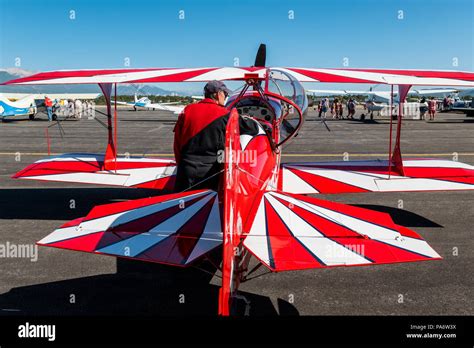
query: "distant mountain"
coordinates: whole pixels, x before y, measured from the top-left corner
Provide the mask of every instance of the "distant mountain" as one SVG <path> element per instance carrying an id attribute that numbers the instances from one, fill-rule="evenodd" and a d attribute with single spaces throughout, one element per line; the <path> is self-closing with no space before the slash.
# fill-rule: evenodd
<path id="1" fill-rule="evenodd" d="M 0 92 L 19 93 L 96 93 L 101 91 L 96 84 L 90 85 L 86 84 L 82 85 L 54 85 L 8 86 L 0 86 Z M 179 92 L 166 90 L 153 85 L 142 85 L 118 84 L 118 95 L 133 95 L 137 93 L 140 95 L 166 95 L 189 96 L 197 93 L 195 92 Z M 8 68 L 4 69 L 0 69 L 0 83 L 34 74 L 36 72 L 15 68 Z"/>

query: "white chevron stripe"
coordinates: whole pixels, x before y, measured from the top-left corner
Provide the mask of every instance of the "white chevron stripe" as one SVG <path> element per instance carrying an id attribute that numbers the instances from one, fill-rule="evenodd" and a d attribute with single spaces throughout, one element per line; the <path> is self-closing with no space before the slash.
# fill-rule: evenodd
<path id="1" fill-rule="evenodd" d="M 310 194 L 311 193 L 318 193 L 319 191 L 314 188 L 305 181 L 291 171 L 291 169 L 283 168 L 280 173 L 280 175 L 283 175 L 282 182 L 282 190 L 285 192 Z"/>
<path id="2" fill-rule="evenodd" d="M 245 74 L 258 74 L 262 79 L 266 73 L 266 68 L 261 69 L 251 72 L 244 69 L 239 68 L 235 67 L 224 67 L 222 68 L 218 68 L 186 80 L 187 81 L 202 81 L 219 80 L 238 79 L 242 79 Z"/>
<path id="3" fill-rule="evenodd" d="M 218 246 L 223 243 L 223 236 L 221 223 L 220 214 L 219 204 L 217 196 L 216 196 L 203 233 L 186 261 L 186 265 L 191 262 L 200 256 L 204 254 Z"/>
<path id="4" fill-rule="evenodd" d="M 403 167 L 419 167 L 448 168 L 458 168 L 474 170 L 474 166 L 465 163 L 448 160 L 426 159 L 420 160 L 403 160 Z"/>
<path id="5" fill-rule="evenodd" d="M 146 168 L 134 169 L 120 170 L 116 172 L 123 175 L 128 175 L 128 178 L 124 184 L 124 186 L 130 186 L 137 185 L 141 183 L 162 178 L 168 177 L 176 174 L 176 167 L 157 167 L 153 168 Z"/>
<path id="6" fill-rule="evenodd" d="M 262 197 L 254 220 L 248 235 L 245 239 L 243 243 L 245 247 L 252 251 L 258 258 L 267 264 L 270 264 L 269 256 L 268 243 L 268 239 L 266 227 L 266 220 L 264 202 L 264 198 Z"/>
<path id="7" fill-rule="evenodd" d="M 387 192 L 412 191 L 425 191 L 448 190 L 470 190 L 474 189 L 474 185 L 465 183 L 452 182 L 443 180 L 430 179 L 414 178 L 405 178 L 393 180 L 381 179 L 374 180 L 377 186 L 379 191 Z"/>
<path id="8" fill-rule="evenodd" d="M 365 235 L 374 240 L 379 241 L 417 253 L 429 257 L 440 257 L 425 241 L 405 236 L 403 236 L 397 231 L 387 228 L 335 211 L 330 210 L 307 202 L 303 202 L 288 196 L 277 193 L 271 193 L 271 194 L 300 207 L 308 211 L 331 220 L 352 230 L 363 235 Z"/>
<path id="9" fill-rule="evenodd" d="M 137 185 L 146 182 L 175 175 L 176 171 L 176 166 L 167 166 L 165 167 L 155 167 L 147 168 L 127 169 L 112 171 L 84 172 L 77 172 L 58 174 L 37 175 L 31 176 L 22 176 L 21 179 L 29 179 L 49 181 L 72 182 L 80 183 L 112 185 L 123 186 L 127 187 Z"/>
<path id="10" fill-rule="evenodd" d="M 365 189 L 371 191 L 378 191 L 378 188 L 375 182 L 375 178 L 367 177 L 369 176 L 359 174 L 355 172 L 350 172 L 341 170 L 329 169 L 310 169 L 303 167 L 292 167 L 294 168 L 307 173 L 324 177 L 328 179 L 335 180 L 340 182 L 345 183 Z"/>
<path id="11" fill-rule="evenodd" d="M 147 206 L 130 210 L 124 212 L 114 221 L 110 224 L 109 228 L 112 228 L 146 216 L 157 213 L 164 210 L 182 203 L 185 210 L 187 207 L 187 203 L 191 200 L 197 198 L 215 194 L 213 191 L 205 191 L 185 196 L 169 200 L 164 201 Z M 94 219 L 89 222 L 93 223 Z"/>
<path id="12" fill-rule="evenodd" d="M 39 241 L 38 240 L 38 244 L 48 244 L 56 242 L 63 240 L 79 237 L 98 232 L 95 230 L 86 230 L 82 229 L 77 226 L 72 226 L 70 227 L 60 228 L 55 230 L 50 234 Z"/>
<path id="13" fill-rule="evenodd" d="M 333 161 L 327 162 L 329 161 L 321 162 L 291 162 L 282 164 L 282 166 L 287 168 L 290 167 L 301 166 L 310 169 L 313 167 L 330 166 L 338 166 L 347 167 L 356 166 L 379 167 L 383 167 L 388 166 L 388 161 L 384 160 L 364 160 L 360 161 Z"/>
<path id="14" fill-rule="evenodd" d="M 161 69 L 155 70 L 151 69 L 146 71 L 130 72 L 126 72 L 114 74 L 98 74 L 93 76 L 77 77 L 61 77 L 53 79 L 34 81 L 24 82 L 18 84 L 62 84 L 85 83 L 123 83 L 136 80 L 153 78 L 158 77 L 200 70 L 205 68 L 187 68 L 185 69 L 180 68 L 176 69 Z"/>
<path id="15" fill-rule="evenodd" d="M 71 154 L 69 153 L 56 156 L 46 158 L 35 161 L 34 163 L 60 162 L 65 162 L 63 161 L 72 162 L 92 162 L 96 161 L 100 162 L 104 160 L 104 154 Z M 122 163 L 168 163 L 172 164 L 176 163 L 172 160 L 156 158 L 134 157 L 128 157 L 130 158 L 122 157 L 117 157 L 117 162 Z"/>
<path id="16" fill-rule="evenodd" d="M 128 175 L 123 175 L 108 173 L 100 173 L 94 172 L 90 173 L 80 172 L 73 173 L 48 175 L 27 176 L 23 176 L 22 179 L 28 179 L 49 181 L 70 182 L 93 184 L 104 184 L 109 185 L 124 186 L 128 178 Z"/>
<path id="17" fill-rule="evenodd" d="M 290 172 L 294 168 L 312 175 L 316 175 L 324 177 L 328 179 L 351 185 L 375 192 L 420 191 L 449 190 L 467 190 L 474 189 L 474 185 L 467 183 L 425 178 L 416 178 L 393 175 L 389 176 L 385 174 L 366 173 L 364 172 L 343 170 L 331 169 L 324 169 L 300 166 L 288 166 L 283 167 L 283 191 L 294 193 L 313 193 L 315 189 L 305 188 L 294 178 L 286 176 L 286 172 Z M 456 168 L 454 164 L 447 160 L 444 167 L 449 168 Z M 465 165 L 464 168 L 470 170 L 469 165 Z M 313 178 L 317 183 L 317 177 Z"/>
<path id="18" fill-rule="evenodd" d="M 379 167 L 384 167 L 388 166 L 388 160 L 369 160 L 367 161 L 364 160 L 360 161 L 342 161 L 320 162 L 291 162 L 281 165 L 286 168 L 302 166 L 310 169 L 325 169 L 319 167 L 330 166 L 336 166 L 344 167 L 345 171 L 349 167 L 356 166 Z M 430 159 L 417 159 L 413 160 L 403 160 L 403 167 L 422 167 L 445 168 L 461 168 L 474 170 L 474 166 L 464 163 L 450 160 Z"/>
<path id="19" fill-rule="evenodd" d="M 270 194 L 265 195 L 275 210 L 288 227 L 297 240 L 301 243 L 326 265 L 330 266 L 341 265 L 368 264 L 372 262 L 362 256 L 334 241 L 328 238 L 296 214 L 290 209 L 277 200 Z"/>
<path id="20" fill-rule="evenodd" d="M 392 229 L 377 225 L 348 215 L 306 202 L 275 192 L 273 195 L 310 212 L 316 214 L 333 222 L 341 225 L 363 235 L 366 235 L 372 238 L 372 236 L 382 239 L 388 239 L 386 240 L 394 239 L 401 236 L 399 232 Z"/>
<path id="21" fill-rule="evenodd" d="M 248 144 L 254 137 L 254 136 L 246 134 L 241 134 L 240 137 L 240 142 L 242 151 L 244 151 Z"/>
<path id="22" fill-rule="evenodd" d="M 318 80 L 296 72 L 290 69 L 301 69 L 310 72 L 316 72 L 345 77 L 366 80 L 379 83 L 390 84 L 430 85 L 463 86 L 474 86 L 474 82 L 465 80 L 445 78 L 427 77 L 421 77 L 398 74 L 394 74 L 379 72 L 360 71 L 337 69 L 323 69 L 301 68 L 275 68 L 288 72 L 301 82 L 318 82 Z"/>
<path id="23" fill-rule="evenodd" d="M 125 223 L 163 210 L 178 204 L 181 199 L 185 204 L 188 200 L 209 194 L 210 191 L 203 192 L 172 200 L 158 203 L 148 206 L 125 211 L 118 213 L 94 219 L 84 221 L 77 226 L 62 228 L 56 230 L 38 242 L 44 244 L 48 244 L 85 235 L 107 230 L 108 229 Z"/>
<path id="24" fill-rule="evenodd" d="M 214 197 L 216 193 L 207 194 L 207 195 L 197 202 L 151 229 L 151 230 L 103 248 L 97 251 L 104 253 L 118 255 L 124 255 L 133 257 L 139 254 L 168 237 L 179 229 L 203 207 L 208 201 Z M 125 254 L 129 252 L 129 256 Z"/>

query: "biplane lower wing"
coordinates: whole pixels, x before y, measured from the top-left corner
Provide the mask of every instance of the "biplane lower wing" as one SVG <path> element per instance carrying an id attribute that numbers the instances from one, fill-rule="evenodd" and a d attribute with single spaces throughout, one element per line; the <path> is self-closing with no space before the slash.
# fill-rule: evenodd
<path id="1" fill-rule="evenodd" d="M 463 190 L 474 190 L 474 166 L 467 164 L 453 161 L 437 159 L 408 159 L 403 161 L 403 175 L 397 172 L 394 165 L 390 169 L 388 160 L 324 162 L 304 163 L 290 163 L 282 164 L 279 189 L 284 192 L 304 194 L 320 193 L 324 194 L 364 192 L 391 192 L 414 191 Z"/>
<path id="2" fill-rule="evenodd" d="M 194 261 L 222 244 L 221 210 L 216 191 L 200 190 L 185 193 L 173 194 L 97 206 L 92 209 L 86 217 L 76 219 L 66 223 L 37 243 L 39 245 L 135 259 L 144 261 L 161 263 L 185 267 L 189 265 Z"/>
<path id="3" fill-rule="evenodd" d="M 327 201 L 301 195 L 285 194 L 274 192 L 267 192 L 263 196 L 253 223 L 244 241 L 244 246 L 272 271 L 280 271 L 341 266 L 360 266 L 441 259 L 440 255 L 433 249 L 414 231 L 394 223 L 389 214 Z"/>
<path id="4" fill-rule="evenodd" d="M 98 154 L 62 154 L 64 155 L 53 156 L 37 161 L 14 175 L 12 178 L 79 183 L 145 188 L 162 189 L 172 189 L 174 186 L 175 172 L 176 166 L 174 160 L 153 158 L 127 157 L 117 157 L 109 166 L 107 171 L 104 166 L 104 155 Z"/>

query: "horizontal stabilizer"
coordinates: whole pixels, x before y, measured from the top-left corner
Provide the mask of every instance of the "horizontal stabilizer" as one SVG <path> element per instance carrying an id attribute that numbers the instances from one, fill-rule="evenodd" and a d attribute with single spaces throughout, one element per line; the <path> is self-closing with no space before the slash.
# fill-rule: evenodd
<path id="1" fill-rule="evenodd" d="M 144 261 L 162 263 L 180 266 L 186 266 L 222 244 L 222 233 L 220 208 L 217 193 L 209 190 L 200 190 L 183 193 L 173 194 L 103 205 L 94 207 L 86 217 L 68 222 L 38 242 L 39 245 L 136 259 Z"/>
<path id="2" fill-rule="evenodd" d="M 274 271 L 292 270 L 341 266 L 357 266 L 429 260 L 442 258 L 417 233 L 394 223 L 388 214 L 380 212 L 298 195 L 283 194 L 274 192 L 266 192 L 261 201 L 254 222 L 244 241 L 244 246 L 269 268 Z"/>

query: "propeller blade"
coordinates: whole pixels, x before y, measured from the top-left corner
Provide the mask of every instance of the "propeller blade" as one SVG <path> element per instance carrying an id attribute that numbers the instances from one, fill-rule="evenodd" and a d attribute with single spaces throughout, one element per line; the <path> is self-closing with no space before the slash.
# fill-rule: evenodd
<path id="1" fill-rule="evenodd" d="M 266 45 L 264 44 L 260 44 L 255 60 L 254 66 L 257 67 L 265 67 L 266 59 Z"/>

